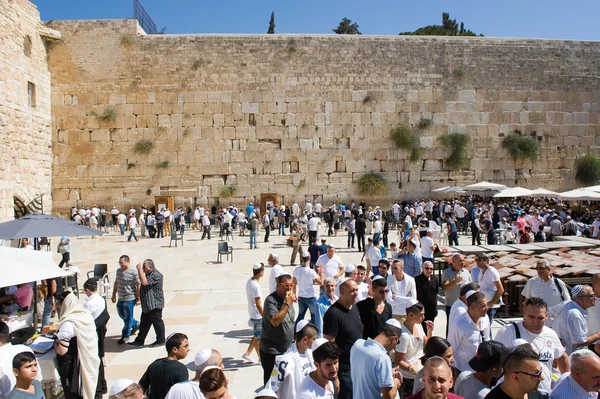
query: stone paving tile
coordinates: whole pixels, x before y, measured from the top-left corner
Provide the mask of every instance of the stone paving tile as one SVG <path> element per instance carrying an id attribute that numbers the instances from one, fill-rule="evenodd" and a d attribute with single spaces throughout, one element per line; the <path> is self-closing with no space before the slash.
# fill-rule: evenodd
<path id="1" fill-rule="evenodd" d="M 247 279 L 251 277 L 252 264 L 258 261 L 266 263 L 269 253 L 277 253 L 285 270 L 291 273 L 294 268 L 288 265 L 292 249 L 285 246 L 286 236 L 271 235 L 270 243 L 263 243 L 259 235 L 260 249 L 249 250 L 249 238 L 236 236 L 234 241 L 228 243 L 234 247 L 234 261 L 225 261 L 221 264 L 215 263 L 218 239 L 200 241 L 201 233 L 187 230 L 185 246 L 168 248 L 168 238 L 158 239 L 141 238 L 139 242 L 128 242 L 116 232 L 94 239 L 73 237 L 71 244 L 72 248 L 71 257 L 75 265 L 81 269 L 80 285 L 82 285 L 87 271 L 92 270 L 95 263 L 108 263 L 110 271 L 114 272 L 118 267 L 118 257 L 123 254 L 130 255 L 133 266 L 147 258 L 153 259 L 158 269 L 165 277 L 164 285 L 166 305 L 163 314 L 166 326 L 166 333 L 182 332 L 187 334 L 190 340 L 191 352 L 183 362 L 193 368 L 193 358 L 200 348 L 209 347 L 219 350 L 223 355 L 231 393 L 239 399 L 251 399 L 262 384 L 262 368 L 258 365 L 246 364 L 240 359 L 250 341 L 251 329 L 248 325 L 248 319 L 245 286 Z M 118 345 L 122 323 L 116 312 L 115 306 L 109 299 L 108 306 L 111 317 L 108 326 L 106 345 L 107 380 L 110 387 L 116 379 L 123 378 L 139 379 L 152 360 L 165 356 L 164 348 L 132 348 L 127 345 Z M 341 235 L 327 239 L 338 247 L 338 253 L 345 263 L 359 264 L 362 254 L 346 249 L 346 236 Z M 441 310 L 436 320 L 435 333 L 443 336 L 445 328 L 445 314 Z M 265 298 L 268 294 L 268 277 L 270 270 L 266 269 L 265 277 L 259 281 Z M 155 336 L 152 328 L 146 340 L 147 345 L 155 341 Z M 140 307 L 135 308 L 135 318 L 140 319 Z M 59 254 L 53 254 L 58 264 Z"/>

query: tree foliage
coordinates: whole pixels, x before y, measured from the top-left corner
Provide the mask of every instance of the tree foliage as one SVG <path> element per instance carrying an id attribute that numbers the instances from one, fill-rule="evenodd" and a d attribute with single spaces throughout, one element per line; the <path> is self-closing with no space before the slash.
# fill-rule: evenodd
<path id="1" fill-rule="evenodd" d="M 384 195 L 388 194 L 388 188 L 387 184 L 383 178 L 379 175 L 372 172 L 362 175 L 358 182 L 359 191 L 361 195 L 369 196 Z"/>
<path id="2" fill-rule="evenodd" d="M 336 29 L 333 29 L 333 32 L 337 34 L 344 34 L 359 35 L 363 34 L 359 31 L 359 25 L 356 23 L 352 23 L 352 21 L 351 20 L 344 17 Z"/>
<path id="3" fill-rule="evenodd" d="M 456 19 L 450 19 L 449 13 L 444 12 L 442 15 L 442 25 L 429 25 L 418 29 L 412 32 L 401 32 L 400 35 L 419 35 L 442 36 L 483 36 L 483 34 L 478 35 L 472 31 L 464 28 L 464 22 L 457 23 Z"/>
<path id="4" fill-rule="evenodd" d="M 273 11 L 270 18 L 269 25 L 268 29 L 267 34 L 275 34 L 275 20 L 274 11 Z"/>

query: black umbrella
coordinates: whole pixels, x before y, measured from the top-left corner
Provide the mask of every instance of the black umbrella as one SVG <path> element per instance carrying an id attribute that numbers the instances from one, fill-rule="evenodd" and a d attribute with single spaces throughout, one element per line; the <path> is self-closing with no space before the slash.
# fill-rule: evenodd
<path id="1" fill-rule="evenodd" d="M 32 237 L 46 237 L 69 236 L 93 236 L 106 234 L 103 231 L 82 226 L 73 221 L 53 216 L 40 213 L 31 213 L 18 219 L 2 223 L 0 223 L 0 239 L 16 239 Z"/>

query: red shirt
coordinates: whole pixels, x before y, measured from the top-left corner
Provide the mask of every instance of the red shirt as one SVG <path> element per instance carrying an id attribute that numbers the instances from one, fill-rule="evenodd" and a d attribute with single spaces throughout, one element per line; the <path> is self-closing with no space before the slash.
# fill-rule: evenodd
<path id="1" fill-rule="evenodd" d="M 422 390 L 417 393 L 406 398 L 407 399 L 422 399 L 422 394 L 424 390 Z M 459 396 L 452 393 L 448 393 L 446 397 L 446 399 L 465 399 L 461 396 Z"/>

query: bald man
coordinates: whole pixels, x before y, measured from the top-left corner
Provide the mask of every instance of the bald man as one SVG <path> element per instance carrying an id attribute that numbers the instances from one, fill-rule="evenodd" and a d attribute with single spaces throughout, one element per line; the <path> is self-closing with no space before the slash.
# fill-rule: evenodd
<path id="1" fill-rule="evenodd" d="M 462 399 L 464 398 L 449 392 L 454 383 L 450 367 L 446 361 L 440 357 L 432 357 L 427 360 L 424 365 L 424 372 L 423 377 L 424 389 L 415 394 L 408 397 L 407 399 Z"/>

